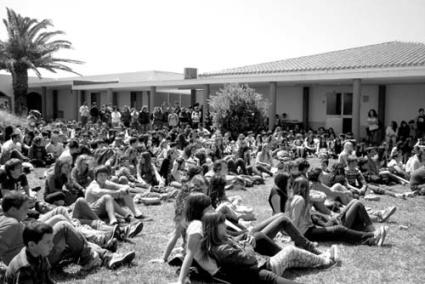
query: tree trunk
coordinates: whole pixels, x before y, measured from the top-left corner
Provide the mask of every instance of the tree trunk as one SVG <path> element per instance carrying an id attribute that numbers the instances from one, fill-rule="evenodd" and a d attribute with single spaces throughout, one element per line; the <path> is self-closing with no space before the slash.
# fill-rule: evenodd
<path id="1" fill-rule="evenodd" d="M 15 102 L 14 101 L 14 106 L 15 114 L 19 115 L 23 115 L 27 109 L 27 102 L 28 80 L 28 72 L 27 68 L 23 67 L 16 67 L 14 72 L 12 72 L 12 76 L 14 96 Z"/>

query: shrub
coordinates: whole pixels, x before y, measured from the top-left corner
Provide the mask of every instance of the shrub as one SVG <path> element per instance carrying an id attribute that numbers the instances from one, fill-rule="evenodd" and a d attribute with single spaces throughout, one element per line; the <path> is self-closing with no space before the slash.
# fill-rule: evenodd
<path id="1" fill-rule="evenodd" d="M 268 101 L 260 94 L 255 92 L 254 88 L 249 88 L 248 85 L 230 84 L 224 86 L 224 88 L 219 90 L 216 95 L 211 98 L 209 104 L 214 113 L 213 120 L 214 126 L 223 131 L 230 131 L 234 139 L 240 133 L 251 131 L 255 132 L 264 129 L 269 105 Z"/>

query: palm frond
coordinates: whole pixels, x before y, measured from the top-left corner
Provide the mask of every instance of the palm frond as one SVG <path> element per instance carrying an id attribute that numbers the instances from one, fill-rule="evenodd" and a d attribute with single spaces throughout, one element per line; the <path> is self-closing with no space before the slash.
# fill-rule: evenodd
<path id="1" fill-rule="evenodd" d="M 33 70 L 36 74 L 38 78 L 41 78 L 42 76 L 41 74 L 35 65 L 31 60 L 26 57 L 25 57 L 21 59 L 21 62 L 25 64 L 27 64 L 25 65 L 29 67 L 28 68 Z"/>
<path id="2" fill-rule="evenodd" d="M 47 41 L 55 36 L 62 35 L 66 34 L 62 31 L 58 30 L 59 31 L 46 32 L 40 33 L 34 40 L 34 44 L 37 45 L 47 42 Z"/>
<path id="3" fill-rule="evenodd" d="M 37 20 L 36 23 L 30 27 L 29 31 L 28 32 L 28 37 L 30 40 L 34 40 L 34 39 L 38 33 L 39 33 L 43 30 L 51 26 L 52 26 L 52 24 L 51 20 L 45 19 L 39 22 Z"/>

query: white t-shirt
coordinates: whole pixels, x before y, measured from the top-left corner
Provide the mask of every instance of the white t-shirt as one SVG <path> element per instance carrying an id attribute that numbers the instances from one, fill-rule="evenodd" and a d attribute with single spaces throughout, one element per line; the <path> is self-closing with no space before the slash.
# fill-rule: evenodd
<path id="1" fill-rule="evenodd" d="M 89 115 L 89 110 L 88 106 L 84 105 L 80 106 L 80 110 L 79 108 L 80 114 L 81 116 L 85 116 L 88 117 Z"/>
<path id="2" fill-rule="evenodd" d="M 121 115 L 120 112 L 116 111 L 115 111 L 111 113 L 111 119 L 112 123 L 120 123 L 121 119 Z"/>
<path id="3" fill-rule="evenodd" d="M 194 258 L 199 265 L 206 271 L 211 275 L 215 275 L 218 271 L 219 269 L 217 264 L 215 260 L 208 256 L 209 257 L 204 257 L 204 256 L 201 252 L 201 250 L 199 250 L 194 254 Z M 192 221 L 191 221 L 186 231 L 188 239 L 189 239 L 191 235 L 195 235 L 198 234 L 202 237 L 203 237 L 203 233 L 202 222 L 198 220 L 194 220 Z"/>

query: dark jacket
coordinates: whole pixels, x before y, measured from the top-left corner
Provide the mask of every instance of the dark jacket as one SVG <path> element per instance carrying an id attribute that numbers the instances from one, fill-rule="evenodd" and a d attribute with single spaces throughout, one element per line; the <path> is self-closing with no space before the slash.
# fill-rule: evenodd
<path id="1" fill-rule="evenodd" d="M 138 120 L 140 124 L 148 124 L 150 121 L 150 114 L 149 112 L 145 112 L 141 111 L 142 112 L 139 112 Z"/>
<path id="2" fill-rule="evenodd" d="M 21 251 L 10 263 L 7 270 L 4 283 L 11 284 L 51 284 L 56 283 L 50 276 L 50 271 L 51 267 L 47 258 L 45 257 L 33 257 L 27 250 L 25 246 Z"/>

